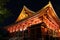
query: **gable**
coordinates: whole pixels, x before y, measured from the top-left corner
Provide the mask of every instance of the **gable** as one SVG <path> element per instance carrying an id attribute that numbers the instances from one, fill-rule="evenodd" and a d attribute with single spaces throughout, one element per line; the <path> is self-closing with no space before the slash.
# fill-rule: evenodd
<path id="1" fill-rule="evenodd" d="M 21 12 L 16 21 L 17 22 L 22 20 L 35 14 L 36 13 L 30 10 L 25 6 L 24 6 Z"/>

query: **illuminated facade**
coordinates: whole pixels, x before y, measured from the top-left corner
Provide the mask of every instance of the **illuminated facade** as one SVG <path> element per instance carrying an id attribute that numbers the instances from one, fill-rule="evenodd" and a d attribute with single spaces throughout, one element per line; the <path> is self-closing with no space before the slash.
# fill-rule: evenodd
<path id="1" fill-rule="evenodd" d="M 31 16 L 35 14 L 36 13 L 30 10 L 25 6 L 24 6 L 21 12 L 16 21 L 17 22 L 21 21 L 22 20 Z"/>
<path id="2" fill-rule="evenodd" d="M 43 36 L 45 35 L 45 33 L 47 33 L 48 30 L 48 35 L 53 36 L 53 37 L 60 37 L 60 34 L 59 34 L 60 32 L 59 31 L 60 31 L 60 24 L 59 24 L 60 22 L 59 22 L 60 21 L 56 13 L 55 12 L 50 2 L 45 7 L 38 11 L 38 12 L 36 12 L 37 14 L 35 14 L 35 15 L 31 16 L 25 20 L 17 23 L 17 24 L 13 24 L 13 25 L 11 25 L 5 29 L 11 33 L 19 32 L 20 31 L 20 32 L 23 32 L 23 35 L 25 30 L 27 30 L 28 34 L 27 34 L 30 37 L 30 39 L 34 39 L 35 40 L 34 38 L 36 38 L 36 40 L 37 40 L 37 35 L 40 35 L 40 32 L 42 31 L 42 34 L 44 34 Z M 33 25 L 38 25 L 39 24 L 39 26 L 35 26 L 34 28 Z M 35 35 L 34 33 L 36 33 Z M 32 34 L 34 34 L 33 36 Z M 22 13 L 24 13 L 22 12 Z M 35 28 L 35 27 L 37 27 Z M 35 30 L 33 31 L 33 30 Z M 41 30 L 39 31 L 39 30 Z M 29 13 L 29 12 L 28 12 Z M 19 17 L 20 18 L 20 17 Z M 34 32 L 35 31 L 35 32 Z M 32 32 L 33 32 L 33 33 Z M 40 36 L 39 37 L 40 37 Z"/>

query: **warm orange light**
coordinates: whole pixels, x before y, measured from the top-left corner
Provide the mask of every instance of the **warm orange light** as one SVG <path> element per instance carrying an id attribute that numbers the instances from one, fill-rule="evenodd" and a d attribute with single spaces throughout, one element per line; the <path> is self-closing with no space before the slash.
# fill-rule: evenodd
<path id="1" fill-rule="evenodd" d="M 47 32 L 47 30 L 49 29 L 45 28 L 45 32 Z"/>
<path id="2" fill-rule="evenodd" d="M 12 32 L 15 32 L 15 27 L 16 26 L 12 27 Z"/>
<path id="3" fill-rule="evenodd" d="M 14 28 L 13 31 L 14 32 L 15 32 Z"/>
<path id="4" fill-rule="evenodd" d="M 60 28 L 59 31 L 60 33 Z"/>
<path id="5" fill-rule="evenodd" d="M 41 26 L 41 28 L 44 28 L 44 26 Z"/>
<path id="6" fill-rule="evenodd" d="M 28 28 L 26 27 L 22 30 L 26 30 Z"/>
<path id="7" fill-rule="evenodd" d="M 14 32 L 12 30 L 12 26 L 9 30 L 10 33 Z"/>
<path id="8" fill-rule="evenodd" d="M 16 33 L 18 30 L 19 29 L 16 29 Z"/>
<path id="9" fill-rule="evenodd" d="M 20 28 L 20 31 L 22 31 L 22 28 Z"/>

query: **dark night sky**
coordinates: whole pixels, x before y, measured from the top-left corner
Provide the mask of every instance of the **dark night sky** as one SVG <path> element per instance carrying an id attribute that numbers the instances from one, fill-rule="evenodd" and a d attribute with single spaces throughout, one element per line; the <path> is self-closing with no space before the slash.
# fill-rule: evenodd
<path id="1" fill-rule="evenodd" d="M 6 19 L 4 23 L 2 24 L 7 25 L 14 23 L 22 9 L 24 5 L 26 6 L 31 10 L 35 11 L 35 12 L 39 10 L 46 5 L 49 1 L 49 0 L 33 0 L 35 1 L 31 0 L 11 0 L 6 4 L 5 8 L 6 7 L 9 11 L 10 9 L 13 16 L 9 17 L 11 18 Z M 59 2 L 60 2 L 59 0 L 50 0 L 51 1 L 54 8 L 58 16 L 60 17 L 60 6 Z"/>

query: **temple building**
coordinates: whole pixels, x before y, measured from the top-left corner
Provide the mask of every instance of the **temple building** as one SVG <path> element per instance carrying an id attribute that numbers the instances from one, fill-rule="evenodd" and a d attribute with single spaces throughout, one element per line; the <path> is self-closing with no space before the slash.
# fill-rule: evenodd
<path id="1" fill-rule="evenodd" d="M 48 39 L 48 40 L 55 40 L 56 39 L 56 40 L 59 40 L 59 37 L 60 37 L 60 20 L 56 13 L 54 10 L 53 6 L 52 5 L 50 1 L 45 7 L 42 8 L 42 9 L 36 12 L 30 11 L 28 8 L 25 7 L 25 6 L 23 7 L 22 11 L 17 19 L 16 22 L 18 22 L 18 23 L 15 23 L 15 24 L 10 25 L 4 28 L 6 29 L 10 34 L 8 35 L 13 38 L 12 40 L 14 40 L 16 38 L 16 40 L 47 40 Z M 22 19 L 23 21 L 21 21 Z M 18 21 L 20 21 L 19 23 Z M 23 19 L 24 19 L 24 20 Z"/>

